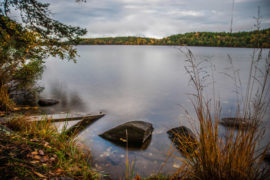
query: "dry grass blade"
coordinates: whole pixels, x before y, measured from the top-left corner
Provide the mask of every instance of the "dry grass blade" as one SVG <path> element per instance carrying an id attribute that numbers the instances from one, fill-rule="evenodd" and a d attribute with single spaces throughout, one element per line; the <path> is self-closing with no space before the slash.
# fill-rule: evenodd
<path id="1" fill-rule="evenodd" d="M 185 144 L 190 143 L 190 139 L 177 137 L 181 145 L 181 150 L 187 159 L 182 159 L 183 163 L 181 167 L 176 173 L 174 177 L 180 177 L 184 179 L 266 179 L 270 174 L 270 169 L 263 167 L 263 159 L 268 147 L 259 149 L 258 144 L 263 135 L 263 128 L 260 126 L 269 104 L 269 96 L 266 91 L 269 87 L 270 63 L 269 53 L 266 58 L 264 66 L 261 65 L 262 51 L 254 51 L 255 54 L 251 57 L 257 58 L 251 60 L 250 74 L 247 85 L 246 94 L 244 97 L 240 92 L 242 103 L 237 105 L 238 109 L 234 117 L 243 119 L 249 123 L 248 130 L 241 130 L 245 127 L 240 126 L 238 131 L 229 128 L 224 137 L 219 134 L 218 123 L 221 118 L 221 109 L 219 101 L 215 101 L 215 96 L 213 103 L 210 99 L 206 99 L 204 93 L 204 86 L 205 78 L 200 77 L 204 73 L 198 66 L 197 60 L 189 49 L 186 53 L 188 66 L 186 66 L 186 71 L 190 76 L 190 80 L 195 90 L 193 95 L 192 104 L 195 111 L 196 117 L 200 125 L 198 139 L 198 145 L 196 150 L 192 152 L 186 151 Z M 241 90 L 243 84 L 238 85 L 240 80 L 236 76 L 234 83 L 237 91 Z M 239 74 L 234 69 L 234 75 Z M 260 67 L 260 70 L 253 68 L 256 67 Z M 210 107 L 214 105 L 213 111 Z M 260 77 L 257 76 L 259 71 Z"/>

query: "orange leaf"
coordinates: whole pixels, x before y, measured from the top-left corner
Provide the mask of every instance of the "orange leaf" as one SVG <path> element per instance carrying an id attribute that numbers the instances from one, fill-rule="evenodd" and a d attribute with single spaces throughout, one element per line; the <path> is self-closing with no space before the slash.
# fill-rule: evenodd
<path id="1" fill-rule="evenodd" d="M 34 171 L 33 173 L 37 175 L 37 176 L 41 178 L 45 178 L 47 177 L 39 173 Z"/>
<path id="2" fill-rule="evenodd" d="M 59 168 L 57 169 L 56 169 L 55 173 L 58 175 L 62 173 L 63 171 L 64 173 L 64 170 L 60 168 Z"/>
<path id="3" fill-rule="evenodd" d="M 33 155 L 37 155 L 39 153 L 35 151 L 30 153 Z"/>
<path id="4" fill-rule="evenodd" d="M 38 155 L 36 155 L 32 158 L 39 160 L 42 158 Z"/>
<path id="5" fill-rule="evenodd" d="M 35 164 L 39 163 L 39 161 L 30 161 L 30 163 Z"/>

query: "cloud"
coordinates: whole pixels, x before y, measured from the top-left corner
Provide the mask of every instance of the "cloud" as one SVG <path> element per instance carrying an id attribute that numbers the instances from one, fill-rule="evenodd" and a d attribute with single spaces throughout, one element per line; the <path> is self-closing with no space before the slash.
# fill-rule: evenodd
<path id="1" fill-rule="evenodd" d="M 143 0 L 89 0 L 85 3 L 76 3 L 75 0 L 60 0 L 56 1 L 50 0 L 46 1 L 51 4 L 50 8 L 52 12 L 53 17 L 63 22 L 68 24 L 87 28 L 88 32 L 87 37 L 122 36 L 133 35 L 148 36 L 160 38 L 168 35 L 180 33 L 199 31 L 229 31 L 232 12 L 232 1 L 214 0 L 207 0 L 200 2 L 193 0 Z M 269 19 L 270 17 L 270 4 L 268 0 L 235 0 L 233 31 L 245 31 L 252 30 L 254 22 L 253 16 L 256 16 L 258 6 L 261 6 L 261 15 L 267 20 L 262 23 L 263 28 L 270 27 Z"/>

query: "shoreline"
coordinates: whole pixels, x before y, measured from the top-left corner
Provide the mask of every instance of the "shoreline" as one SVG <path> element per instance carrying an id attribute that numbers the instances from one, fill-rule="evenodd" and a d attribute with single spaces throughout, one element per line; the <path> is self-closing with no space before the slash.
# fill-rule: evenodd
<path id="1" fill-rule="evenodd" d="M 79 44 L 77 45 L 72 45 L 75 46 L 152 46 L 169 47 L 204 47 L 208 48 L 206 47 L 217 48 L 232 48 L 237 49 L 235 48 L 245 49 L 243 48 L 252 49 L 264 49 L 269 50 L 270 48 L 270 47 L 263 48 L 247 47 L 237 47 L 225 46 L 227 47 L 223 46 L 202 46 L 196 45 L 192 46 L 182 45 L 147 45 L 149 44 L 142 45 L 120 44 Z"/>

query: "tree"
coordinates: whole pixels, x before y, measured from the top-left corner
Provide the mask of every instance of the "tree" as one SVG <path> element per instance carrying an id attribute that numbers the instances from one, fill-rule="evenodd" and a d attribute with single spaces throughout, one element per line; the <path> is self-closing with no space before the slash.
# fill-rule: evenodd
<path id="1" fill-rule="evenodd" d="M 10 99 L 10 95 L 15 92 L 22 89 L 32 89 L 35 82 L 42 72 L 44 59 L 50 55 L 53 56 L 58 56 L 62 59 L 75 60 L 77 53 L 72 45 L 79 43 L 79 37 L 85 34 L 86 30 L 78 27 L 74 27 L 66 25 L 50 17 L 49 4 L 41 3 L 36 0 L 3 0 L 5 1 L 0 3 L 0 109 L 11 109 L 13 104 Z M 20 13 L 21 19 L 16 21 L 11 19 L 11 9 Z"/>

